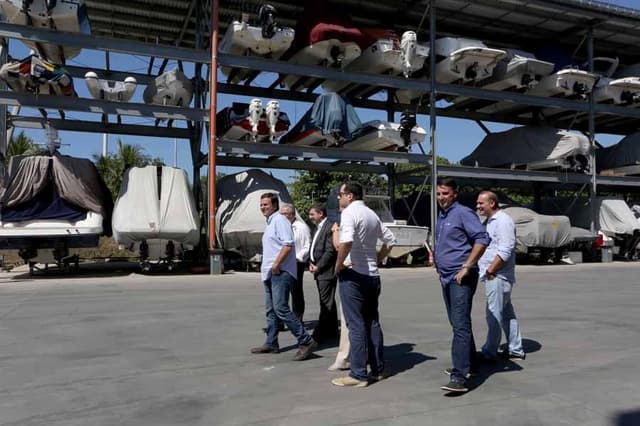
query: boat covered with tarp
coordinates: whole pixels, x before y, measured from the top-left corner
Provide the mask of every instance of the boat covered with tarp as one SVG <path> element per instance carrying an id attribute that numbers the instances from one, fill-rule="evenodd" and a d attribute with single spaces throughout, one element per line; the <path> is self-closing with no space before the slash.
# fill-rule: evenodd
<path id="1" fill-rule="evenodd" d="M 635 175 L 640 174 L 640 132 L 636 132 L 625 137 L 616 144 L 608 147 L 600 148 L 596 150 L 596 167 L 600 173 L 604 174 L 625 175 Z"/>

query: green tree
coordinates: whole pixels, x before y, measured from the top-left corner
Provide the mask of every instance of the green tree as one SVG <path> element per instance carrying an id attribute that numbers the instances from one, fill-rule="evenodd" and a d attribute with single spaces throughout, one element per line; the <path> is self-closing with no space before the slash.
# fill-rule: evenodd
<path id="1" fill-rule="evenodd" d="M 152 157 L 144 154 L 143 148 L 137 145 L 132 145 L 124 144 L 120 138 L 117 142 L 117 149 L 116 153 L 109 153 L 106 157 L 98 154 L 94 154 L 93 158 L 99 173 L 102 177 L 110 191 L 114 200 L 117 198 L 124 174 L 127 169 L 131 167 L 141 167 L 151 165 L 161 166 L 165 164 L 159 157 Z"/>
<path id="2" fill-rule="evenodd" d="M 12 137 L 8 144 L 7 149 L 6 157 L 2 158 L 3 165 L 8 165 L 9 159 L 14 156 L 19 155 L 32 155 L 39 154 L 46 151 L 39 146 L 29 137 L 24 134 L 24 131 L 21 131 L 16 137 Z"/>
<path id="3" fill-rule="evenodd" d="M 304 170 L 299 172 L 297 177 L 289 186 L 289 190 L 294 204 L 299 213 L 303 218 L 307 219 L 308 211 L 312 204 L 317 202 L 326 203 L 331 190 L 342 183 L 348 180 L 353 180 L 359 182 L 364 186 L 366 193 L 373 194 L 386 194 L 387 188 L 387 180 L 382 176 L 374 174 L 351 172 L 325 172 Z"/>

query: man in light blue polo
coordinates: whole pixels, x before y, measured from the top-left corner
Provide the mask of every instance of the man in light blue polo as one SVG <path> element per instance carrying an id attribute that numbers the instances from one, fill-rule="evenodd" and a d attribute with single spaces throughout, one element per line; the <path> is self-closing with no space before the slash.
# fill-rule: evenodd
<path id="1" fill-rule="evenodd" d="M 489 191 L 484 191 L 479 194 L 477 201 L 477 208 L 479 213 L 487 218 L 486 228 L 491 241 L 485 252 L 478 263 L 481 281 L 485 283 L 486 305 L 486 317 L 488 328 L 487 339 L 482 348 L 483 357 L 491 360 L 496 358 L 503 330 L 507 339 L 508 349 L 503 354 L 510 358 L 523 360 L 525 358 L 519 326 L 511 300 L 512 289 L 515 282 L 515 255 L 516 235 L 515 226 L 510 216 L 499 209 L 496 193 Z"/>
<path id="2" fill-rule="evenodd" d="M 277 194 L 271 193 L 264 193 L 260 199 L 260 210 L 268 222 L 262 238 L 263 256 L 261 267 L 261 277 L 264 284 L 267 327 L 267 337 L 264 345 L 250 349 L 253 354 L 279 353 L 278 334 L 278 320 L 284 322 L 297 340 L 299 348 L 293 359 L 298 362 L 309 358 L 316 346 L 316 342 L 309 336 L 302 324 L 289 308 L 289 296 L 291 288 L 295 283 L 297 271 L 294 243 L 294 235 L 290 222 L 279 211 L 279 202 Z"/>

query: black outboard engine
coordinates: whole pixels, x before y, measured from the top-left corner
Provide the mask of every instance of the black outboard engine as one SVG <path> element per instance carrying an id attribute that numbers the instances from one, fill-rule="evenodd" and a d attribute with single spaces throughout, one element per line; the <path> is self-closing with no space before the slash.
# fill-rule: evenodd
<path id="1" fill-rule="evenodd" d="M 576 95 L 581 99 L 586 99 L 587 97 L 588 92 L 588 88 L 586 84 L 578 82 L 575 82 L 573 87 L 573 91 L 575 95 Z"/>
<path id="2" fill-rule="evenodd" d="M 403 140 L 406 149 L 408 149 L 411 143 L 411 130 L 416 126 L 417 122 L 415 113 L 408 110 L 406 110 L 401 114 L 400 127 L 400 135 Z"/>
<path id="3" fill-rule="evenodd" d="M 259 8 L 258 15 L 258 20 L 262 29 L 262 37 L 266 39 L 271 39 L 275 35 L 277 27 L 275 20 L 276 10 L 272 5 L 268 4 L 264 4 Z"/>

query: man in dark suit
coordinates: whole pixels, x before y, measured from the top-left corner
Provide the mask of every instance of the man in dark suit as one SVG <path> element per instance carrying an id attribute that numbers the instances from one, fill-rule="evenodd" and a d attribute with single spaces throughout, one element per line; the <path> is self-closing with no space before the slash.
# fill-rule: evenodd
<path id="1" fill-rule="evenodd" d="M 333 244 L 332 233 L 332 224 L 327 218 L 326 208 L 320 204 L 314 204 L 309 211 L 309 218 L 316 226 L 316 231 L 312 240 L 310 251 L 310 263 L 309 270 L 313 273 L 318 289 L 320 305 L 320 313 L 318 323 L 314 330 L 313 335 L 314 340 L 318 342 L 335 338 L 338 334 L 338 322 L 335 295 L 337 280 L 335 273 L 335 264 L 337 253 Z"/>

